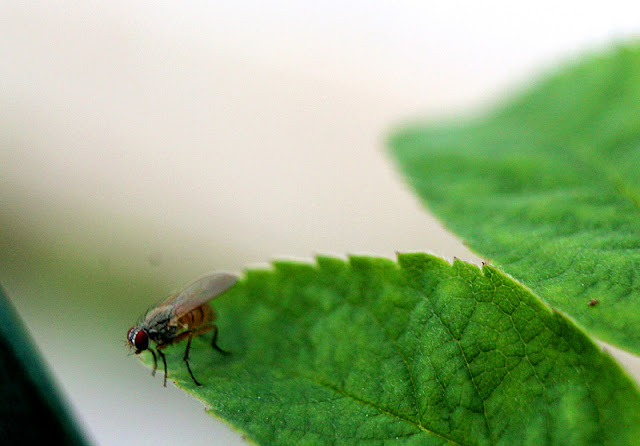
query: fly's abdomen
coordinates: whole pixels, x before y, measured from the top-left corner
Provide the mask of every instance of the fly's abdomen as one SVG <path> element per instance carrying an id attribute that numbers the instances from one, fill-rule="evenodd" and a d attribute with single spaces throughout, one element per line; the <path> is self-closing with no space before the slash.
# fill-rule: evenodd
<path id="1" fill-rule="evenodd" d="M 184 315 L 178 320 L 178 324 L 188 329 L 194 329 L 202 326 L 207 324 L 211 322 L 215 319 L 215 313 L 212 307 L 208 304 L 205 304 L 195 308 Z"/>

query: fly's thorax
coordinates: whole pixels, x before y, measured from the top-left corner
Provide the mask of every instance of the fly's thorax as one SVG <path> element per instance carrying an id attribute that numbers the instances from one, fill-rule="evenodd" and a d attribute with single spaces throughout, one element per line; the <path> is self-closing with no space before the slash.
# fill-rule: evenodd
<path id="1" fill-rule="evenodd" d="M 168 344 L 172 343 L 175 339 L 178 333 L 178 327 L 174 325 L 164 324 L 160 324 L 153 327 L 148 330 L 149 338 L 158 344 Z"/>
<path id="2" fill-rule="evenodd" d="M 141 323 L 140 328 L 144 329 L 148 334 L 149 338 L 156 343 L 171 343 L 175 337 L 177 332 L 177 326 L 172 321 L 173 314 L 170 308 L 162 307 L 156 307 L 148 312 Z"/>

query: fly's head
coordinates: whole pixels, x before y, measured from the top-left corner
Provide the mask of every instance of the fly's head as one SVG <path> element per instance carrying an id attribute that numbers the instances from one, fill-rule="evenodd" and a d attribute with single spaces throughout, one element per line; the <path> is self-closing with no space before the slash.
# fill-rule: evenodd
<path id="1" fill-rule="evenodd" d="M 149 348 L 149 337 L 148 332 L 144 329 L 137 326 L 132 326 L 129 330 L 127 334 L 127 343 L 129 347 L 135 349 L 135 354 L 137 354 Z"/>

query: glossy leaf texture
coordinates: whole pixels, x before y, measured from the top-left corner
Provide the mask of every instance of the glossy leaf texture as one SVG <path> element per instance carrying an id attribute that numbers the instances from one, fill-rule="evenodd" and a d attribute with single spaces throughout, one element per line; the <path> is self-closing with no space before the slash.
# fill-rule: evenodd
<path id="1" fill-rule="evenodd" d="M 528 287 L 553 307 L 564 311 L 595 336 L 640 355 L 640 170 L 640 46 L 630 45 L 587 57 L 548 76 L 498 109 L 476 118 L 431 126 L 417 125 L 397 131 L 390 139 L 393 154 L 409 182 L 432 211 L 472 249 Z"/>
<path id="2" fill-rule="evenodd" d="M 64 402 L 59 394 L 15 310 L 0 287 L 0 444 L 6 445 L 31 444 L 57 444 L 79 446 L 87 444 L 68 411 Z"/>
<path id="3" fill-rule="evenodd" d="M 189 359 L 194 375 L 205 385 L 196 388 L 182 360 L 186 341 L 166 348 L 170 379 L 206 403 L 211 413 L 222 418 L 258 444 L 270 445 L 399 444 L 405 445 L 632 444 L 640 437 L 640 395 L 636 386 L 620 367 L 568 319 L 547 307 L 523 287 L 489 265 L 481 269 L 457 260 L 452 264 L 427 254 L 400 254 L 398 263 L 381 258 L 353 257 L 348 261 L 320 256 L 315 265 L 292 262 L 275 262 L 273 270 L 250 270 L 234 289 L 214 301 L 219 314 L 219 345 L 232 353 L 225 356 L 212 349 L 209 334 L 194 339 Z M 152 355 L 143 355 L 149 363 Z"/>

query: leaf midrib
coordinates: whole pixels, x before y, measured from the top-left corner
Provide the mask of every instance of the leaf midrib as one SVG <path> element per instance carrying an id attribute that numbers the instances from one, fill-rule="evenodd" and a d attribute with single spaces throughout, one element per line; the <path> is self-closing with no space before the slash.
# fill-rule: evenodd
<path id="1" fill-rule="evenodd" d="M 294 373 L 297 377 L 307 380 L 319 386 L 327 389 L 342 396 L 353 400 L 373 408 L 383 414 L 394 417 L 416 427 L 422 432 L 433 435 L 442 439 L 452 446 L 465 446 L 453 439 L 434 431 L 425 428 L 422 424 L 397 413 L 389 409 L 380 406 L 375 403 L 351 394 L 344 390 L 311 376 L 303 374 L 299 370 L 295 370 Z"/>

